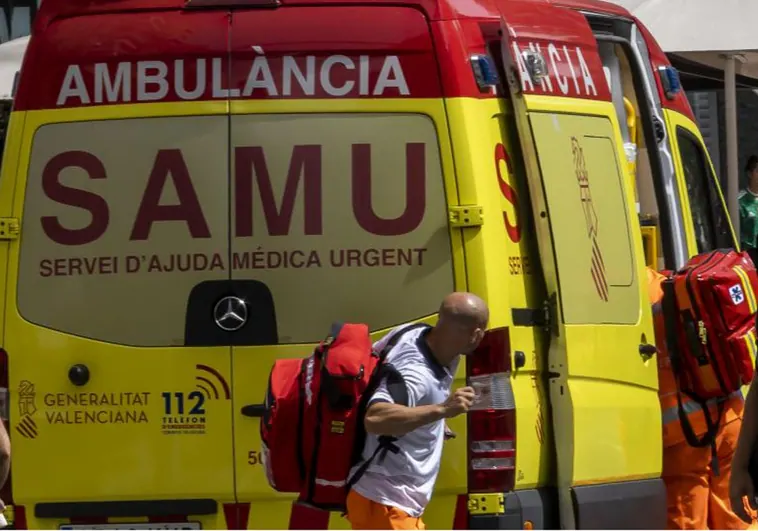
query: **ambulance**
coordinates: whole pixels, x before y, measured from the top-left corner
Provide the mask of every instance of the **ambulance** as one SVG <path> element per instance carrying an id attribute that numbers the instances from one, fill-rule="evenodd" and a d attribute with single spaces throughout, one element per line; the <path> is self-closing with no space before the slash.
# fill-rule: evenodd
<path id="1" fill-rule="evenodd" d="M 301 505 L 269 487 L 261 464 L 259 426 L 269 369 L 277 358 L 308 355 L 336 320 L 367 323 L 375 339 L 404 322 L 433 322 L 442 297 L 453 290 L 471 291 L 485 297 L 492 313 L 487 338 L 456 374 L 456 387 L 472 375 L 491 383 L 492 407 L 452 420 L 438 482 L 424 519 L 429 528 L 663 528 L 666 520 L 654 331 L 645 282 L 645 266 L 674 269 L 698 252 L 736 245 L 715 174 L 676 72 L 646 28 L 623 8 L 592 0 L 44 0 L 36 18 L 15 92 L 0 178 L 0 375 L 13 449 L 12 476 L 5 493 L 6 515 L 17 529 L 348 529 L 346 518 Z"/>

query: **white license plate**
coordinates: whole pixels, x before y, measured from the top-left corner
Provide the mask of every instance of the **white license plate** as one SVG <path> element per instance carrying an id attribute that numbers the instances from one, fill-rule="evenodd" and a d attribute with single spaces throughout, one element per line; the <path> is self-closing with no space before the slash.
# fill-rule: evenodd
<path id="1" fill-rule="evenodd" d="M 83 525 L 64 524 L 58 528 L 62 530 L 109 530 L 114 529 L 127 530 L 197 530 L 201 529 L 199 522 L 182 522 L 180 523 L 123 523 L 105 524 Z"/>

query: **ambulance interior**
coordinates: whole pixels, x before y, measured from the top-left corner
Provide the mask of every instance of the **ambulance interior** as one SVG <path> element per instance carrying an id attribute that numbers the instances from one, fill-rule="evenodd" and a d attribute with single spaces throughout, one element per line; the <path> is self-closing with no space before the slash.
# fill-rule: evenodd
<path id="1" fill-rule="evenodd" d="M 647 265 L 657 270 L 665 269 L 660 212 L 664 204 L 663 197 L 659 203 L 656 193 L 654 164 L 652 160 L 647 140 L 650 136 L 643 133 L 644 122 L 641 112 L 645 112 L 646 106 L 639 103 L 647 100 L 643 97 L 639 97 L 635 85 L 635 74 L 624 46 L 618 43 L 600 41 L 599 46 L 602 60 L 621 128 L 627 160 L 636 195 L 636 207 L 641 228 Z M 651 115 L 649 123 L 653 123 Z"/>

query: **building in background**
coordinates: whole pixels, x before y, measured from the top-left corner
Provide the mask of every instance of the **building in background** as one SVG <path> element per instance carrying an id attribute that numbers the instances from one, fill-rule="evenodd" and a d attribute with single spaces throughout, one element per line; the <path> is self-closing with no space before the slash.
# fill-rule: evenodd
<path id="1" fill-rule="evenodd" d="M 726 172 L 723 154 L 726 149 L 725 141 L 724 96 L 723 90 L 714 89 L 710 90 L 691 90 L 684 84 L 691 105 L 716 171 L 720 178 L 723 190 L 726 190 Z M 738 142 L 740 177 L 740 186 L 744 188 L 746 177 L 742 169 L 745 165 L 749 156 L 754 154 L 758 155 L 758 89 L 741 88 L 737 93 L 738 119 Z"/>
<path id="2" fill-rule="evenodd" d="M 41 0 L 0 0 L 0 163 L 2 160 L 9 117 L 12 106 L 12 96 L 13 90 L 21 64 L 31 30 L 32 24 Z"/>
<path id="3" fill-rule="evenodd" d="M 0 34 L 0 44 L 10 40 L 30 35 L 31 30 L 31 25 L 39 6 L 40 0 L 0 0 Z"/>

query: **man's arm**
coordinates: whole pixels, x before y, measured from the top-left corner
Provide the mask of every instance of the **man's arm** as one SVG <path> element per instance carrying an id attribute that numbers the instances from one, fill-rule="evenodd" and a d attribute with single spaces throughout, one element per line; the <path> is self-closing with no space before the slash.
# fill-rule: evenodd
<path id="1" fill-rule="evenodd" d="M 401 356 L 397 363 L 390 363 L 395 371 L 388 374 L 375 392 L 370 401 L 364 421 L 367 432 L 378 435 L 401 436 L 419 427 L 443 418 L 442 404 L 418 406 L 429 392 L 427 380 L 427 376 L 423 370 L 408 362 L 408 359 Z"/>
<path id="2" fill-rule="evenodd" d="M 399 437 L 429 423 L 435 422 L 444 418 L 444 405 L 430 405 L 415 407 L 410 407 L 388 402 L 376 402 L 369 407 L 365 419 L 366 432 L 374 434 Z"/>
<path id="3" fill-rule="evenodd" d="M 446 418 L 451 418 L 468 411 L 474 401 L 475 393 L 471 387 L 465 387 L 456 390 L 443 404 L 410 407 L 386 401 L 379 401 L 371 404 L 367 411 L 364 422 L 367 432 L 377 435 L 401 436 L 427 424 Z"/>

